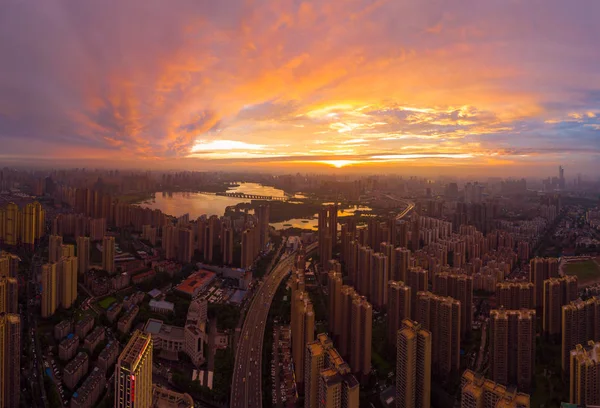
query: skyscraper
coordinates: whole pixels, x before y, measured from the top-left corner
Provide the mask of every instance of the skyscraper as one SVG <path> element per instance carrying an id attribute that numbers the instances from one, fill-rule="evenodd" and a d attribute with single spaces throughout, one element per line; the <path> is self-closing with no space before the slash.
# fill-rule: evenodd
<path id="1" fill-rule="evenodd" d="M 264 250 L 269 240 L 269 226 L 270 212 L 270 208 L 268 204 L 263 204 L 258 207 L 257 211 L 257 215 L 260 234 L 259 240 L 260 250 Z"/>
<path id="2" fill-rule="evenodd" d="M 543 332 L 547 335 L 556 335 L 560 334 L 562 327 L 562 306 L 566 305 L 578 298 L 577 276 L 564 276 L 559 278 L 551 278 L 543 281 L 543 300 L 542 304 L 543 312 Z"/>
<path id="3" fill-rule="evenodd" d="M 535 308 L 534 303 L 534 295 L 535 285 L 531 282 L 501 282 L 496 285 L 496 301 L 498 307 L 503 307 L 508 310 L 529 309 Z"/>
<path id="4" fill-rule="evenodd" d="M 62 256 L 62 247 L 63 243 L 62 236 L 56 235 L 51 235 L 49 238 L 49 263 L 53 263 L 58 261 Z"/>
<path id="5" fill-rule="evenodd" d="M 58 295 L 57 268 L 57 263 L 50 263 L 42 266 L 42 283 L 41 306 L 41 314 L 43 318 L 46 318 L 53 315 L 58 307 L 59 301 Z"/>
<path id="6" fill-rule="evenodd" d="M 214 253 L 215 239 L 218 230 L 219 218 L 215 215 L 211 215 L 208 220 L 207 225 L 204 231 L 205 235 L 203 242 L 204 244 L 204 250 L 203 252 L 204 256 L 204 260 L 208 262 L 212 262 Z"/>
<path id="7" fill-rule="evenodd" d="M 186 264 L 191 262 L 193 253 L 193 233 L 190 228 L 179 227 L 177 233 L 178 233 L 177 246 L 177 258 L 178 262 Z"/>
<path id="8" fill-rule="evenodd" d="M 351 353 L 352 327 L 352 321 L 354 318 L 352 307 L 354 298 L 359 296 L 352 286 L 343 285 L 341 291 L 340 300 L 342 312 L 341 313 L 341 334 L 337 343 L 339 346 L 338 348 L 343 357 L 349 357 Z"/>
<path id="9" fill-rule="evenodd" d="M 399 408 L 430 408 L 431 385 L 432 347 L 431 333 L 421 327 L 419 323 L 407 319 L 402 322 L 402 328 L 398 331 L 396 347 L 397 351 L 396 358 L 396 407 Z"/>
<path id="10" fill-rule="evenodd" d="M 0 374 L 2 374 L 2 381 L 0 381 L 0 407 L 18 407 L 20 396 L 20 357 L 23 352 L 20 347 L 20 335 L 21 331 L 19 314 L 14 314 L 0 312 Z"/>
<path id="11" fill-rule="evenodd" d="M 359 374 L 363 379 L 370 373 L 371 367 L 371 353 L 372 331 L 372 306 L 363 295 L 359 297 L 354 297 L 352 304 L 351 337 L 350 346 L 351 350 L 350 359 L 350 366 L 353 372 Z"/>
<path id="12" fill-rule="evenodd" d="M 458 371 L 460 366 L 461 314 L 461 306 L 460 302 L 450 297 L 444 297 L 435 295 L 430 292 L 418 292 L 417 297 L 417 303 L 416 320 L 421 324 L 423 328 L 431 332 L 432 350 L 432 358 L 434 370 L 441 375 L 446 375 L 453 371 Z"/>
<path id="13" fill-rule="evenodd" d="M 518 392 L 512 387 L 507 387 L 484 378 L 482 375 L 467 369 L 463 374 L 461 380 L 461 408 L 530 408 L 530 395 Z"/>
<path id="14" fill-rule="evenodd" d="M 70 308 L 77 297 L 77 288 L 78 266 L 78 257 L 63 257 L 56 265 L 56 273 L 58 280 L 58 297 L 61 306 L 66 309 Z"/>
<path id="15" fill-rule="evenodd" d="M 162 229 L 162 249 L 164 250 L 165 258 L 170 260 L 175 259 L 177 254 L 176 249 L 176 243 L 178 236 L 176 236 L 176 227 L 171 224 L 167 224 Z"/>
<path id="16" fill-rule="evenodd" d="M 103 239 L 102 265 L 102 268 L 110 274 L 116 273 L 115 262 L 115 241 L 114 237 L 110 236 L 105 236 Z"/>
<path id="17" fill-rule="evenodd" d="M 234 232 L 231 227 L 226 227 L 223 231 L 223 235 L 222 239 L 223 243 L 223 253 L 222 255 L 224 265 L 233 265 L 233 240 Z"/>
<path id="18" fill-rule="evenodd" d="M 413 252 L 420 250 L 420 218 L 419 214 L 415 212 L 411 218 L 411 249 Z"/>
<path id="19" fill-rule="evenodd" d="M 582 406 L 600 405 L 600 342 L 595 342 L 591 340 L 585 345 L 578 344 L 575 349 L 570 352 L 570 403 Z"/>
<path id="20" fill-rule="evenodd" d="M 492 380 L 503 385 L 510 385 L 515 384 L 522 390 L 528 390 L 531 385 L 535 360 L 535 311 L 526 309 L 518 310 L 509 310 L 499 309 L 490 311 L 490 376 Z"/>
<path id="21" fill-rule="evenodd" d="M 472 329 L 472 314 L 473 292 L 473 277 L 465 274 L 455 274 L 443 272 L 434 275 L 433 282 L 433 292 L 438 295 L 445 296 L 449 296 L 461 302 L 461 336 L 464 338 Z"/>
<path id="22" fill-rule="evenodd" d="M 406 283 L 408 270 L 410 266 L 410 260 L 411 254 L 409 249 L 405 248 L 396 248 L 394 252 L 396 258 L 395 263 L 395 267 L 394 271 L 389 273 L 392 274 L 391 279 L 395 281 L 401 281 Z"/>
<path id="23" fill-rule="evenodd" d="M 542 308 L 543 296 L 543 281 L 553 277 L 558 277 L 559 273 L 558 269 L 559 265 L 557 258 L 542 258 L 536 257 L 530 261 L 530 266 L 529 281 L 535 284 L 534 299 L 534 303 L 535 307 Z"/>
<path id="24" fill-rule="evenodd" d="M 307 345 L 305 364 L 305 408 L 317 407 L 322 408 L 335 408 L 358 407 L 358 400 L 359 386 L 348 365 L 342 358 L 327 335 L 319 334 L 316 340 Z"/>
<path id="25" fill-rule="evenodd" d="M 304 386 L 303 382 L 304 378 L 304 364 L 302 364 L 305 360 L 306 345 L 314 340 L 315 318 L 313 306 L 307 293 L 300 290 L 293 291 L 291 324 L 292 346 L 292 353 L 294 361 L 299 363 L 294 365 L 299 392 L 303 392 Z"/>
<path id="26" fill-rule="evenodd" d="M 88 272 L 90 268 L 90 241 L 89 237 L 81 236 L 77 238 L 77 248 L 78 270 L 78 274 L 84 274 Z"/>
<path id="27" fill-rule="evenodd" d="M 329 322 L 329 332 L 333 334 L 333 337 L 337 342 L 342 334 L 342 301 L 341 297 L 342 293 L 342 278 L 341 273 L 334 271 L 330 271 L 328 274 L 329 315 L 328 324 Z"/>
<path id="28" fill-rule="evenodd" d="M 150 408 L 152 403 L 152 353 L 153 345 L 151 335 L 140 331 L 136 330 L 121 354 L 118 359 L 115 369 L 115 394 L 114 407 L 119 408 Z"/>
<path id="29" fill-rule="evenodd" d="M 600 339 L 600 298 L 593 297 L 584 301 L 580 299 L 573 301 L 569 304 L 562 307 L 562 368 L 565 373 L 570 373 L 570 352 L 575 349 L 577 344 L 587 344 L 588 340 Z"/>
<path id="30" fill-rule="evenodd" d="M 389 280 L 388 259 L 383 253 L 373 253 L 371 261 L 371 280 L 372 284 L 369 298 L 374 306 L 379 309 L 384 308 L 387 304 L 387 285 Z"/>
<path id="31" fill-rule="evenodd" d="M 397 243 L 399 247 L 404 248 L 408 248 L 409 240 L 408 238 L 409 234 L 409 226 L 410 224 L 406 221 L 402 220 L 398 223 L 397 227 L 398 233 L 399 238 Z"/>
<path id="32" fill-rule="evenodd" d="M 397 333 L 400 329 L 402 325 L 402 321 L 411 317 L 411 288 L 402 282 L 396 281 L 388 281 L 388 297 L 387 320 L 388 342 L 395 345 L 396 341 Z"/>
<path id="33" fill-rule="evenodd" d="M 5 276 L 0 275 L 0 312 L 14 314 L 18 313 L 18 282 L 16 278 Z"/>
<path id="34" fill-rule="evenodd" d="M 337 220 L 338 204 L 333 204 L 331 205 L 323 206 L 319 211 L 318 218 L 319 254 L 322 268 L 326 267 L 328 261 L 332 258 L 333 248 L 337 242 Z"/>
<path id="35" fill-rule="evenodd" d="M 358 255 L 358 268 L 357 279 L 358 283 L 355 288 L 360 295 L 366 296 L 370 296 L 372 283 L 372 266 L 371 266 L 373 251 L 370 247 L 360 247 Z"/>
<path id="36" fill-rule="evenodd" d="M 415 321 L 416 313 L 417 293 L 421 291 L 427 291 L 428 287 L 428 282 L 427 271 L 420 267 L 410 267 L 407 274 L 407 281 L 405 282 L 411 289 L 411 318 Z"/>

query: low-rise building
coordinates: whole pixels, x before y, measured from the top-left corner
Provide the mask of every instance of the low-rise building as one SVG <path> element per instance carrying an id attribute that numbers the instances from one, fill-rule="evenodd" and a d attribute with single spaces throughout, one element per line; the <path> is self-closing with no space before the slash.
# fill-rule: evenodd
<path id="1" fill-rule="evenodd" d="M 187 393 L 182 394 L 159 386 L 154 383 L 152 389 L 153 393 L 152 404 L 152 408 L 194 408 L 194 403 L 193 398 Z"/>
<path id="2" fill-rule="evenodd" d="M 123 305 L 124 309 L 128 310 L 132 305 L 139 305 L 143 300 L 145 296 L 144 292 L 139 291 L 131 295 L 125 297 L 123 301 Z"/>
<path id="3" fill-rule="evenodd" d="M 69 334 L 72 330 L 72 324 L 70 320 L 64 320 L 54 326 L 54 339 L 59 340 L 63 338 Z"/>
<path id="4" fill-rule="evenodd" d="M 121 312 L 123 307 L 123 303 L 117 302 L 111 305 L 107 310 L 106 314 L 109 321 L 109 322 L 113 323 L 117 318 Z"/>
<path id="5" fill-rule="evenodd" d="M 176 291 L 190 298 L 195 298 L 198 294 L 204 290 L 213 282 L 216 277 L 216 273 L 209 271 L 205 270 L 201 270 L 192 274 L 185 280 L 174 288 Z"/>
<path id="6" fill-rule="evenodd" d="M 71 401 L 70 408 L 93 408 L 106 387 L 106 380 L 105 373 L 96 366 L 91 373 L 73 395 Z"/>
<path id="7" fill-rule="evenodd" d="M 183 328 L 164 324 L 161 320 L 153 319 L 149 319 L 144 328 L 144 332 L 151 334 L 153 342 L 153 348 L 156 350 L 164 350 L 172 352 L 176 352 L 183 351 L 189 356 L 195 366 L 200 366 L 204 361 L 204 344 L 206 341 L 205 325 L 197 326 L 191 325 L 187 325 Z"/>
<path id="8" fill-rule="evenodd" d="M 75 334 L 81 338 L 85 338 L 86 335 L 91 331 L 94 326 L 94 318 L 90 315 L 86 315 L 80 320 L 75 324 Z"/>
<path id="9" fill-rule="evenodd" d="M 127 273 L 121 273 L 111 278 L 110 283 L 111 281 L 111 286 L 113 290 L 120 290 L 130 285 L 131 276 Z"/>
<path id="10" fill-rule="evenodd" d="M 63 361 L 67 361 L 73 358 L 79 345 L 80 338 L 77 335 L 69 334 L 66 339 L 60 342 L 58 349 L 59 349 L 59 359 Z"/>
<path id="11" fill-rule="evenodd" d="M 88 350 L 91 353 L 93 353 L 95 349 L 105 338 L 105 328 L 102 326 L 97 326 L 84 340 L 84 348 Z"/>
<path id="12" fill-rule="evenodd" d="M 83 352 L 79 352 L 66 366 L 64 370 L 63 377 L 63 381 L 70 390 L 74 390 L 77 385 L 83 376 L 87 374 L 89 366 L 89 358 L 87 353 Z"/>
<path id="13" fill-rule="evenodd" d="M 150 270 L 146 272 L 145 272 L 135 275 L 131 278 L 131 280 L 135 285 L 151 280 L 156 276 L 156 272 L 154 270 Z"/>
<path id="14" fill-rule="evenodd" d="M 139 306 L 133 304 L 128 310 L 119 320 L 117 324 L 118 330 L 122 333 L 129 333 L 132 325 L 135 318 L 139 312 Z"/>
<path id="15" fill-rule="evenodd" d="M 104 373 L 108 372 L 115 363 L 118 357 L 119 353 L 119 343 L 116 341 L 110 341 L 98 356 L 97 365 Z"/>
<path id="16" fill-rule="evenodd" d="M 149 305 L 150 309 L 154 312 L 163 314 L 174 313 L 174 303 L 165 301 L 162 301 L 150 300 Z"/>

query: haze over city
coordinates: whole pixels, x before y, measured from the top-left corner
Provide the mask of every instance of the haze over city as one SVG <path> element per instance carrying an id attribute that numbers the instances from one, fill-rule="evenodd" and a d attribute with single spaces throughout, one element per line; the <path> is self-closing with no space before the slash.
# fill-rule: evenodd
<path id="1" fill-rule="evenodd" d="M 91 1 L 68 4 L 52 0 L 33 6 L 25 2 L 5 1 L 0 19 L 0 122 L 1 162 L 45 164 L 55 159 L 76 166 L 88 165 L 174 169 L 236 168 L 325 170 L 343 167 L 353 172 L 413 170 L 414 174 L 435 167 L 462 174 L 530 174 L 538 176 L 563 163 L 574 172 L 589 173 L 598 170 L 600 119 L 599 26 L 596 21 L 600 6 L 595 0 L 579 0 L 576 7 L 565 1 L 462 1 L 458 3 L 370 0 L 312 2 L 304 1 L 203 1 L 153 2 Z"/>

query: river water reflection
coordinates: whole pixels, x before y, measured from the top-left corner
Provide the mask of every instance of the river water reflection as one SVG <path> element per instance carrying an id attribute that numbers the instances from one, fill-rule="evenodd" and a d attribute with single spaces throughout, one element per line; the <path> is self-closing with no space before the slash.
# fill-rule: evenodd
<path id="1" fill-rule="evenodd" d="M 226 208 L 241 203 L 248 203 L 252 200 L 242 198 L 221 196 L 210 193 L 180 192 L 158 192 L 153 199 L 142 202 L 140 206 L 153 209 L 159 209 L 164 213 L 173 216 L 178 217 L 188 213 L 191 219 L 195 219 L 204 214 L 223 216 Z M 230 188 L 227 192 L 263 196 L 286 197 L 285 191 L 256 183 L 238 183 L 238 186 Z M 284 229 L 292 227 L 317 230 L 318 221 L 315 214 L 314 218 L 306 219 L 295 218 L 282 222 L 270 224 L 277 229 Z M 350 208 L 338 211 L 338 216 L 346 216 L 351 215 L 358 211 L 368 212 L 372 208 L 361 206 L 355 206 Z M 296 198 L 300 199 L 305 197 L 299 194 L 290 199 Z"/>

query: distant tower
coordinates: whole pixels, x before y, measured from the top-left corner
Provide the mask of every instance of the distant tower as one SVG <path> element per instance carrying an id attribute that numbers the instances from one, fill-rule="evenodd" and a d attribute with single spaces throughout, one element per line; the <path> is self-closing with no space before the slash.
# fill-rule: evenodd
<path id="1" fill-rule="evenodd" d="M 102 266 L 104 270 L 106 270 L 110 274 L 116 273 L 115 264 L 115 241 L 114 237 L 110 236 L 105 236 L 103 240 Z"/>

